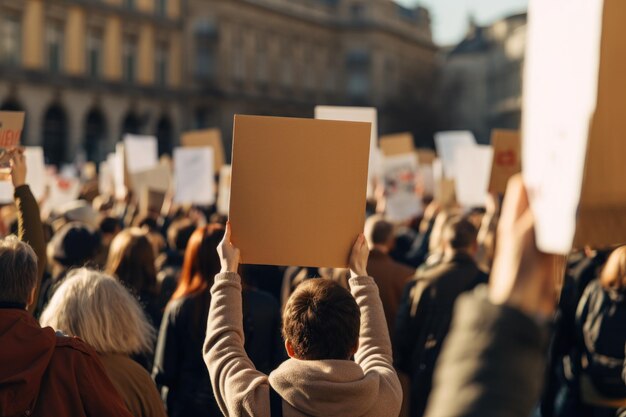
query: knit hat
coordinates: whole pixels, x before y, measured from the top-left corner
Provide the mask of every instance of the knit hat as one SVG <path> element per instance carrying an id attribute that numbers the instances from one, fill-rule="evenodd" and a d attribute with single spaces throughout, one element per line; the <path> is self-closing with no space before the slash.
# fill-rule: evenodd
<path id="1" fill-rule="evenodd" d="M 55 235 L 50 242 L 53 258 L 67 268 L 83 266 L 94 257 L 101 244 L 101 238 L 99 234 L 88 226 L 77 222 L 65 224 Z"/>

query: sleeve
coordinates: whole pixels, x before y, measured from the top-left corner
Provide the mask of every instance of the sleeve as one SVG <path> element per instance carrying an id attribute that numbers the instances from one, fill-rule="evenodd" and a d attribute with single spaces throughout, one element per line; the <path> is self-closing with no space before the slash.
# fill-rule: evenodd
<path id="1" fill-rule="evenodd" d="M 471 294 L 462 295 L 456 304 L 454 320 L 439 359 L 434 378 L 434 387 L 425 416 L 431 417 L 526 417 L 530 415 L 541 394 L 549 335 L 549 329 L 540 327 L 535 321 L 518 310 L 505 306 L 495 306 L 488 301 L 485 291 L 477 291 Z"/>
<path id="2" fill-rule="evenodd" d="M 33 249 L 38 259 L 38 281 L 34 300 L 37 300 L 41 283 L 45 269 L 47 257 L 43 226 L 39 206 L 28 185 L 22 185 L 15 189 L 14 197 L 17 209 L 18 221 L 18 235 L 19 239 L 29 244 Z M 31 305 L 29 311 L 35 306 Z"/>
<path id="3" fill-rule="evenodd" d="M 164 386 L 170 388 L 176 384 L 179 368 L 180 347 L 179 343 L 182 339 L 177 331 L 177 320 L 179 309 L 175 308 L 176 304 L 171 304 L 166 310 L 160 327 L 156 349 L 152 376 L 156 385 L 160 388 Z"/>
<path id="4" fill-rule="evenodd" d="M 217 275 L 211 291 L 212 297 L 207 326 L 207 332 L 203 350 L 204 357 L 210 376 L 215 398 L 223 414 L 230 417 L 242 417 L 246 416 L 265 417 L 270 417 L 269 383 L 267 375 L 258 371 L 244 350 L 244 344 L 241 278 L 235 273 L 223 273 Z"/>
<path id="5" fill-rule="evenodd" d="M 77 380 L 80 381 L 79 388 L 80 394 L 85 412 L 85 415 L 92 417 L 133 417 L 107 375 L 102 364 L 94 352 L 93 354 L 84 354 L 82 362 L 77 364 Z"/>
<path id="6" fill-rule="evenodd" d="M 393 366 L 392 348 L 383 308 L 379 295 L 378 289 L 372 277 L 356 277 L 349 280 L 351 291 L 359 307 L 361 314 L 361 324 L 359 340 L 359 347 L 355 355 L 356 363 L 360 365 L 366 375 L 376 373 L 381 378 L 381 395 L 388 395 L 387 401 L 397 405 L 397 409 L 391 410 L 389 415 L 398 415 L 402 402 L 402 388 L 396 372 Z"/>

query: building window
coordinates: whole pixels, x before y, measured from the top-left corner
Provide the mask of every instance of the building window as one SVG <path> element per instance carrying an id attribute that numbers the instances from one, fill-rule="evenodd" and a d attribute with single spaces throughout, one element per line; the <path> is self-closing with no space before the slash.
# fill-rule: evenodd
<path id="1" fill-rule="evenodd" d="M 281 55 L 282 59 L 281 68 L 281 82 L 283 87 L 287 89 L 291 88 L 293 85 L 293 65 L 292 52 L 290 48 L 286 45 L 284 45 Z"/>
<path id="2" fill-rule="evenodd" d="M 267 42 L 263 39 L 259 39 L 257 45 L 256 70 L 256 74 L 257 82 L 261 85 L 266 85 L 268 82 L 268 53 Z"/>
<path id="3" fill-rule="evenodd" d="M 211 81 L 215 78 L 217 70 L 217 64 L 216 55 L 217 57 L 218 32 L 217 27 L 211 21 L 200 21 L 195 26 L 194 30 L 195 54 L 196 58 L 195 65 L 195 74 L 197 78 L 203 81 Z"/>
<path id="4" fill-rule="evenodd" d="M 64 54 L 63 56 L 64 34 L 62 23 L 53 22 L 48 25 L 46 32 L 47 55 L 48 59 L 48 67 L 50 71 L 55 73 L 60 72 L 63 68 L 63 64 Z"/>
<path id="5" fill-rule="evenodd" d="M 369 78 L 366 72 L 360 71 L 354 71 L 348 74 L 348 81 L 347 88 L 349 97 L 354 100 L 366 100 L 369 94 Z"/>
<path id="6" fill-rule="evenodd" d="M 11 65 L 15 65 L 19 64 L 21 57 L 21 22 L 17 17 L 11 16 L 5 16 L 0 21 L 0 62 L 6 63 Z"/>
<path id="7" fill-rule="evenodd" d="M 124 0 L 124 6 L 129 9 L 135 9 L 136 3 L 135 5 L 135 0 Z"/>
<path id="8" fill-rule="evenodd" d="M 123 49 L 123 60 L 124 80 L 129 83 L 134 83 L 136 79 L 136 73 L 137 42 L 136 38 L 131 36 L 127 36 L 124 40 Z"/>
<path id="9" fill-rule="evenodd" d="M 235 36 L 232 52 L 232 57 L 233 61 L 232 63 L 234 81 L 238 82 L 242 82 L 245 78 L 246 73 L 244 47 L 243 42 L 240 36 Z"/>
<path id="10" fill-rule="evenodd" d="M 169 46 L 167 43 L 158 43 L 156 48 L 155 55 L 155 68 L 156 80 L 158 85 L 163 87 L 167 85 L 168 69 L 168 62 L 167 58 L 168 54 Z"/>
<path id="11" fill-rule="evenodd" d="M 87 52 L 86 56 L 87 62 L 87 71 L 90 77 L 99 78 L 101 75 L 103 39 L 102 32 L 99 30 L 93 29 L 88 31 L 87 38 Z"/>
<path id="12" fill-rule="evenodd" d="M 155 0 L 155 6 L 157 15 L 162 17 L 166 17 L 167 15 L 167 5 L 168 1 L 166 0 Z"/>
<path id="13" fill-rule="evenodd" d="M 358 20 L 362 19 L 365 17 L 366 9 L 364 4 L 360 3 L 356 3 L 351 5 L 350 10 L 352 18 Z"/>

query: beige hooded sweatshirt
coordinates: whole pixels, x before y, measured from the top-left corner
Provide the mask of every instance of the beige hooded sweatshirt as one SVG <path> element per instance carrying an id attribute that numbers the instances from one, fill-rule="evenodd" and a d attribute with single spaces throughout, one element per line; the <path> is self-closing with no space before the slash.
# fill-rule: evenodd
<path id="1" fill-rule="evenodd" d="M 371 277 L 357 277 L 349 280 L 351 291 L 360 308 L 361 322 L 359 348 L 355 355 L 355 361 L 338 360 L 309 361 L 289 359 L 268 376 L 256 370 L 244 349 L 244 343 L 241 289 L 240 277 L 232 272 L 216 275 L 214 285 L 204 347 L 204 358 L 209 371 L 216 400 L 225 417 L 270 417 L 269 383 L 283 399 L 283 417 L 395 417 L 399 415 L 402 399 L 402 388 L 392 364 L 392 351 L 384 313 L 376 285 Z"/>

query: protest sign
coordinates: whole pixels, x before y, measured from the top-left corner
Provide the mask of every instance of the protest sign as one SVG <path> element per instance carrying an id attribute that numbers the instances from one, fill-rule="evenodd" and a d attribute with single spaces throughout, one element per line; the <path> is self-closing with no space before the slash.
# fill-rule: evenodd
<path id="1" fill-rule="evenodd" d="M 25 112 L 4 111 L 0 111 L 0 169 L 4 170 L 4 179 L 9 179 L 6 172 L 10 167 L 9 156 L 6 151 L 19 146 L 24 123 Z"/>
<path id="2" fill-rule="evenodd" d="M 128 173 L 131 174 L 153 168 L 158 165 L 158 143 L 156 137 L 152 136 L 135 135 L 127 134 L 124 137 L 124 151 L 125 166 Z"/>
<path id="3" fill-rule="evenodd" d="M 434 161 L 437 157 L 435 152 L 431 149 L 420 148 L 415 151 L 417 156 L 418 164 L 421 165 L 432 165 Z"/>
<path id="4" fill-rule="evenodd" d="M 41 200 L 46 194 L 47 187 L 46 180 L 47 176 L 46 171 L 43 148 L 41 147 L 25 147 L 24 154 L 27 168 L 26 181 L 30 188 L 34 196 L 37 200 Z"/>
<path id="5" fill-rule="evenodd" d="M 468 208 L 475 207 L 484 207 L 488 196 L 488 187 L 490 178 L 493 155 L 493 150 L 491 146 L 483 145 L 466 145 L 455 147 L 455 193 L 457 202 L 463 206 Z"/>
<path id="6" fill-rule="evenodd" d="M 68 203 L 76 200 L 79 196 L 81 188 L 81 184 L 79 178 L 57 176 L 53 176 L 48 183 L 49 192 L 46 201 L 46 207 L 48 211 L 53 211 Z"/>
<path id="7" fill-rule="evenodd" d="M 152 168 L 136 172 L 131 175 L 133 187 L 136 192 L 140 194 L 147 188 L 155 191 L 159 191 L 164 193 L 169 190 L 171 182 L 171 175 L 170 168 L 166 165 L 160 164 Z"/>
<path id="8" fill-rule="evenodd" d="M 521 139 L 519 131 L 495 129 L 492 133 L 491 141 L 493 150 L 493 160 L 488 191 L 502 194 L 505 192 L 508 181 L 513 175 L 518 174 L 521 170 Z"/>
<path id="9" fill-rule="evenodd" d="M 219 185 L 218 189 L 217 206 L 217 213 L 224 215 L 228 215 L 229 211 L 231 182 L 232 170 L 230 165 L 224 165 L 220 170 Z"/>
<path id="10" fill-rule="evenodd" d="M 436 154 L 433 150 L 421 148 L 415 151 L 418 163 L 418 188 L 422 196 L 425 197 L 430 198 L 434 196 L 435 185 L 433 169 L 433 163 L 436 158 Z"/>
<path id="11" fill-rule="evenodd" d="M 116 144 L 116 153 L 108 155 L 108 163 L 111 168 L 114 182 L 115 198 L 122 201 L 126 196 L 128 192 L 127 175 L 126 175 L 124 151 L 124 144 L 120 142 Z"/>
<path id="12" fill-rule="evenodd" d="M 368 159 L 372 125 L 366 123 L 286 118 L 247 116 L 235 116 L 230 211 L 234 244 L 241 250 L 242 262 L 249 264 L 293 265 L 339 267 L 347 267 L 349 255 L 356 238 L 364 228 Z"/>
<path id="13" fill-rule="evenodd" d="M 389 220 L 399 222 L 409 220 L 420 214 L 423 209 L 421 200 L 416 193 L 417 179 L 417 161 L 413 152 L 383 158 L 383 175 L 385 190 L 385 211 Z"/>
<path id="14" fill-rule="evenodd" d="M 369 198 L 374 197 L 374 183 L 381 174 L 382 155 L 378 145 L 378 117 L 376 108 L 358 107 L 322 106 L 315 106 L 315 118 L 323 120 L 362 122 L 371 123 L 368 171 L 367 196 Z"/>
<path id="15" fill-rule="evenodd" d="M 181 137 L 181 145 L 184 147 L 211 147 L 214 151 L 214 168 L 216 174 L 220 172 L 220 168 L 225 164 L 225 155 L 221 132 L 218 128 L 212 128 L 214 129 L 209 129 L 186 132 Z"/>
<path id="16" fill-rule="evenodd" d="M 114 190 L 115 188 L 112 167 L 110 163 L 110 154 L 105 161 L 101 162 L 99 165 L 98 186 L 100 194 L 106 196 L 110 196 L 114 195 Z"/>
<path id="17" fill-rule="evenodd" d="M 152 189 L 148 187 L 144 187 L 139 195 L 139 210 L 141 215 L 161 215 L 162 210 L 166 197 L 166 192 L 161 191 Z"/>
<path id="18" fill-rule="evenodd" d="M 453 206 L 456 202 L 455 197 L 455 185 L 454 180 L 445 178 L 443 171 L 443 162 L 439 159 L 435 159 L 432 164 L 433 170 L 434 193 L 433 194 L 434 199 L 441 207 L 446 208 Z"/>
<path id="19" fill-rule="evenodd" d="M 0 204 L 10 204 L 14 202 L 14 188 L 11 181 L 0 181 Z"/>
<path id="20" fill-rule="evenodd" d="M 174 149 L 174 202 L 181 204 L 192 204 L 206 206 L 214 204 L 215 200 L 214 170 L 213 165 L 214 161 L 213 148 L 208 147 L 196 148 L 179 148 Z"/>
<path id="21" fill-rule="evenodd" d="M 566 255 L 573 246 L 588 245 L 602 247 L 626 242 L 626 188 L 623 184 L 626 168 L 623 158 L 626 153 L 626 142 L 623 138 L 626 122 L 620 111 L 626 104 L 623 92 L 626 88 L 626 62 L 622 58 L 626 42 L 623 23 L 626 18 L 626 3 L 619 0 L 568 1 L 564 0 L 549 1 L 534 0 L 530 3 L 528 41 L 523 100 L 523 173 L 535 219 L 536 241 L 541 251 Z M 575 50 L 562 45 L 575 45 Z"/>
<path id="22" fill-rule="evenodd" d="M 414 139 L 412 133 L 398 133 L 400 134 L 387 135 L 380 137 L 380 147 L 382 154 L 386 157 L 397 155 L 401 155 L 415 152 Z"/>
<path id="23" fill-rule="evenodd" d="M 435 143 L 437 150 L 437 154 L 443 165 L 443 174 L 446 179 L 455 179 L 455 148 L 459 146 L 470 145 L 475 145 L 476 141 L 473 134 L 468 131 L 447 131 L 445 132 L 439 132 L 435 134 Z"/>

